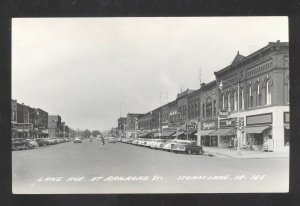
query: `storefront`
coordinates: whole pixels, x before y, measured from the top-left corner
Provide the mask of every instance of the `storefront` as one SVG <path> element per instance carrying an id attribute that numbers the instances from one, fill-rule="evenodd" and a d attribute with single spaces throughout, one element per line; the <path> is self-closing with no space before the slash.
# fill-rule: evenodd
<path id="1" fill-rule="evenodd" d="M 263 114 L 248 116 L 246 116 L 246 126 L 244 129 L 244 134 L 246 135 L 246 139 L 243 143 L 243 148 L 245 149 L 258 150 L 263 150 L 265 145 L 269 148 L 273 148 L 272 129 L 272 113 L 265 113 L 267 114 Z"/>
<path id="2" fill-rule="evenodd" d="M 284 146 L 289 146 L 290 144 L 290 116 L 289 112 L 284 112 Z"/>
<path id="3" fill-rule="evenodd" d="M 224 148 L 230 148 L 234 147 L 234 140 L 236 137 L 236 126 L 237 118 L 230 118 L 226 119 L 220 119 L 219 124 L 220 127 L 215 131 L 209 134 L 209 136 L 214 137 L 218 140 L 217 143 L 218 146 Z M 216 137 L 217 135 L 217 139 Z"/>
<path id="4" fill-rule="evenodd" d="M 178 139 L 186 139 L 186 136 L 184 135 L 185 131 L 177 131 L 176 133 L 172 135 L 173 138 Z"/>
<path id="5" fill-rule="evenodd" d="M 217 121 L 208 121 L 204 122 L 201 122 L 200 129 L 199 127 L 197 135 L 200 139 L 201 145 L 204 146 L 217 147 L 218 145 L 218 137 L 216 136 L 209 136 L 209 134 L 217 130 Z"/>
<path id="6" fill-rule="evenodd" d="M 163 129 L 162 134 L 162 138 L 167 139 L 172 138 L 171 134 L 172 135 L 176 133 L 176 131 L 174 131 L 167 129 Z"/>
<path id="7" fill-rule="evenodd" d="M 187 140 L 191 140 L 196 141 L 197 139 L 197 134 L 196 136 L 197 130 L 195 129 L 189 129 L 183 134 L 185 135 Z"/>

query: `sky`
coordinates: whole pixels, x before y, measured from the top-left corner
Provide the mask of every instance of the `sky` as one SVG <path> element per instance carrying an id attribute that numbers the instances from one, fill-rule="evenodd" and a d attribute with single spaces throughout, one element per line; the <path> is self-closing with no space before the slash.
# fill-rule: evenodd
<path id="1" fill-rule="evenodd" d="M 73 129 L 105 130 L 117 126 L 117 119 L 129 113 L 145 113 L 176 99 L 176 95 L 182 90 L 199 88 L 200 82 L 207 83 L 214 80 L 214 72 L 219 70 L 231 64 L 237 52 L 246 56 L 265 46 L 270 42 L 282 41 L 288 43 L 288 17 L 159 17 L 117 18 L 112 18 L 13 18 L 12 23 L 12 99 L 35 108 L 40 108 L 52 115 L 60 115 L 63 121 Z"/>

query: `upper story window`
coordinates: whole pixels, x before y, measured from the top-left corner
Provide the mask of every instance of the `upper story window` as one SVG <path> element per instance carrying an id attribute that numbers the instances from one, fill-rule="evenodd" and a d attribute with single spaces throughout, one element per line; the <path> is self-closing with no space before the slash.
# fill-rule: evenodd
<path id="1" fill-rule="evenodd" d="M 225 96 L 226 95 L 222 94 L 222 108 L 224 111 L 225 107 Z"/>
<path id="2" fill-rule="evenodd" d="M 227 101 L 229 102 L 227 103 L 228 107 L 227 105 L 228 111 L 231 111 L 231 107 L 230 96 L 230 92 L 228 92 Z"/>
<path id="3" fill-rule="evenodd" d="M 261 90 L 260 92 L 261 88 L 260 89 L 260 84 L 258 81 L 257 88 L 257 106 L 261 106 Z"/>
<path id="4" fill-rule="evenodd" d="M 271 103 L 271 92 L 270 85 L 270 81 L 271 80 L 267 79 L 266 84 L 266 105 L 270 105 Z"/>
<path id="5" fill-rule="evenodd" d="M 234 111 L 237 111 L 237 93 L 235 89 L 234 94 L 234 99 L 233 103 L 234 105 L 233 104 Z"/>
<path id="6" fill-rule="evenodd" d="M 213 103 L 213 111 L 214 117 L 216 114 L 216 109 L 217 111 L 216 106 L 216 100 L 214 100 Z"/>
<path id="7" fill-rule="evenodd" d="M 212 115 L 212 102 L 211 98 L 208 98 L 206 104 L 206 115 L 207 117 L 211 117 Z"/>
<path id="8" fill-rule="evenodd" d="M 241 103 L 242 105 L 241 106 L 242 108 L 240 109 L 244 110 L 245 109 L 245 105 L 244 92 L 244 88 L 241 88 L 241 101 L 242 99 Z"/>
<path id="9" fill-rule="evenodd" d="M 248 91 L 248 107 L 253 107 L 253 100 L 252 91 L 252 87 L 250 84 Z"/>

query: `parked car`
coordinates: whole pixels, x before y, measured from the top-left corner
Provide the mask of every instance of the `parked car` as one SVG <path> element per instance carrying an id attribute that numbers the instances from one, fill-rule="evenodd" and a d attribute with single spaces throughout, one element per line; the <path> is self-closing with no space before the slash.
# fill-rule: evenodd
<path id="1" fill-rule="evenodd" d="M 44 138 L 37 138 L 33 140 L 37 142 L 39 146 L 45 146 L 46 144 L 46 142 Z"/>
<path id="2" fill-rule="evenodd" d="M 171 144 L 171 151 L 175 152 L 176 153 L 181 152 L 189 154 L 203 154 L 203 147 L 199 146 L 197 146 L 195 141 L 185 141 L 183 142 L 179 142 Z"/>
<path id="3" fill-rule="evenodd" d="M 171 145 L 176 143 L 179 141 L 172 139 L 170 140 L 168 140 L 163 144 L 162 149 L 165 151 L 171 151 Z"/>
<path id="4" fill-rule="evenodd" d="M 33 149 L 34 147 L 34 146 L 26 141 L 25 140 L 24 138 L 16 138 L 11 140 L 12 148 L 13 152 L 15 150 L 30 149 Z"/>
<path id="5" fill-rule="evenodd" d="M 158 149 L 162 149 L 162 148 L 164 144 L 167 140 L 165 139 L 158 139 L 156 140 L 152 143 L 151 148 Z"/>
<path id="6" fill-rule="evenodd" d="M 37 147 L 39 147 L 39 144 L 35 141 L 32 139 L 25 139 L 26 142 L 34 146 L 34 148 Z"/>
<path id="7" fill-rule="evenodd" d="M 108 143 L 116 143 L 117 141 L 117 139 L 113 137 L 112 137 L 108 139 Z"/>
<path id="8" fill-rule="evenodd" d="M 74 141 L 74 143 L 82 143 L 82 142 L 81 138 L 75 138 Z"/>

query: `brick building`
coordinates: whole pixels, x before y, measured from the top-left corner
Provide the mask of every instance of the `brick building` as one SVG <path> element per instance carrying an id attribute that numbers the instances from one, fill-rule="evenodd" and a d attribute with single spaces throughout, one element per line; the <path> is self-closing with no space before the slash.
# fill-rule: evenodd
<path id="1" fill-rule="evenodd" d="M 233 136 L 239 137 L 238 144 L 240 148 L 244 147 L 246 148 L 250 147 L 256 150 L 262 150 L 265 145 L 272 148 L 276 151 L 282 149 L 289 144 L 289 43 L 277 41 L 278 42 L 271 42 L 266 46 L 255 52 L 245 57 L 238 53 L 235 58 L 232 64 L 219 71 L 215 72 L 217 85 L 223 85 L 222 90 L 218 90 L 220 103 L 218 108 L 221 110 L 229 111 L 230 115 L 226 118 L 219 121 L 219 132 L 214 133 L 218 136 L 220 147 L 229 147 Z M 235 129 L 237 125 L 243 127 Z"/>
<path id="2" fill-rule="evenodd" d="M 49 137 L 58 137 L 62 136 L 62 126 L 61 117 L 58 115 L 48 115 L 48 127 Z"/>

